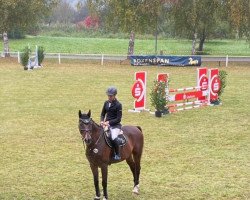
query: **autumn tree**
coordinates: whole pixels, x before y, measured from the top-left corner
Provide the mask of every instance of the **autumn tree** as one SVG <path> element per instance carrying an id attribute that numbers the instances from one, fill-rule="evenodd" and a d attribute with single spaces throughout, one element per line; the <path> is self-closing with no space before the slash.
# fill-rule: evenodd
<path id="1" fill-rule="evenodd" d="M 0 26 L 0 33 L 3 33 L 4 43 L 4 52 L 5 56 L 8 56 L 9 49 L 8 44 L 8 38 L 7 33 L 15 28 L 17 28 L 23 30 L 27 30 L 27 29 L 35 24 L 47 14 L 48 14 L 52 7 L 57 1 L 58 0 L 38 0 L 34 1 L 26 0 L 0 0 L 0 11 L 1 15 Z"/>
<path id="2" fill-rule="evenodd" d="M 182 37 L 187 38 L 193 38 L 194 42 L 192 43 L 195 44 L 197 38 L 199 38 L 199 44 L 198 51 L 202 52 L 203 50 L 204 43 L 206 39 L 213 31 L 216 26 L 217 9 L 219 8 L 220 2 L 219 0 L 180 0 L 173 6 L 170 17 L 171 17 L 173 22 L 174 22 L 176 34 Z M 193 49 L 195 46 L 193 44 Z M 191 51 L 194 52 L 194 49 Z"/>
<path id="3" fill-rule="evenodd" d="M 75 10 L 74 9 L 67 1 L 63 0 L 62 0 L 57 4 L 58 5 L 54 7 L 52 11 L 52 15 L 50 17 L 50 22 L 66 24 L 68 24 L 74 21 Z"/>
<path id="4" fill-rule="evenodd" d="M 157 53 L 157 37 L 159 26 L 165 19 L 166 8 L 166 4 L 175 0 L 122 0 L 124 1 L 116 0 L 87 0 L 87 4 L 90 11 L 92 15 L 97 15 L 101 19 L 105 29 L 115 32 L 120 31 L 120 32 L 131 33 L 131 31 L 135 33 L 141 33 L 154 34 L 156 38 L 155 50 Z"/>
<path id="5" fill-rule="evenodd" d="M 222 1 L 223 13 L 224 11 L 226 15 L 225 16 L 229 22 L 230 24 L 230 26 L 235 33 L 236 40 L 237 39 L 241 38 L 244 36 L 249 37 L 250 35 L 250 4 L 249 0 L 229 0 L 225 1 Z"/>
<path id="6" fill-rule="evenodd" d="M 75 22 L 78 22 L 84 20 L 89 14 L 89 13 L 86 3 L 84 3 L 78 2 L 76 5 L 76 11 L 75 18 Z"/>
<path id="7" fill-rule="evenodd" d="M 155 34 L 156 38 L 158 30 L 165 31 L 159 28 L 167 21 L 169 24 L 173 24 L 174 30 L 174 35 L 184 38 L 193 39 L 192 51 L 193 55 L 195 53 L 196 41 L 199 42 L 198 48 L 198 52 L 202 53 L 206 39 L 213 36 L 219 23 L 224 22 L 233 30 L 240 36 L 243 34 L 249 37 L 250 23 L 249 0 L 122 0 L 124 1 L 116 0 L 86 0 L 91 13 L 100 17 L 105 28 L 111 31 L 120 31 L 128 33 L 132 31 L 136 33 L 148 33 Z M 157 42 L 156 44 L 156 50 L 157 48 Z"/>
<path id="8" fill-rule="evenodd" d="M 162 19 L 165 13 L 165 3 L 175 1 L 177 0 L 122 0 L 124 1 L 116 0 L 87 0 L 86 2 L 90 11 L 92 15 L 98 15 L 102 19 L 106 29 L 113 31 L 120 31 L 129 33 L 133 30 L 138 33 L 155 33 L 155 28 L 158 21 Z"/>

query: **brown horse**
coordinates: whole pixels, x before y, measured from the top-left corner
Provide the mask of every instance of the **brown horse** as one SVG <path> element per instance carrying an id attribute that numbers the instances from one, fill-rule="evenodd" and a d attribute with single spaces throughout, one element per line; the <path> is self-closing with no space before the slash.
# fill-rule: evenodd
<path id="1" fill-rule="evenodd" d="M 140 168 L 140 162 L 143 149 L 144 140 L 141 128 L 136 126 L 123 126 L 122 129 L 127 142 L 124 146 L 120 147 L 121 160 L 117 161 L 113 160 L 112 157 L 113 149 L 108 146 L 105 140 L 105 134 L 103 128 L 91 119 L 91 110 L 86 114 L 82 113 L 79 109 L 79 130 L 83 141 L 86 145 L 86 156 L 90 164 L 91 169 L 93 174 L 96 196 L 94 200 L 101 199 L 99 184 L 98 168 L 101 168 L 102 178 L 103 196 L 103 200 L 108 199 L 107 186 L 108 165 L 126 160 L 132 172 L 134 180 L 134 184 L 133 193 L 139 194 L 139 184 Z"/>

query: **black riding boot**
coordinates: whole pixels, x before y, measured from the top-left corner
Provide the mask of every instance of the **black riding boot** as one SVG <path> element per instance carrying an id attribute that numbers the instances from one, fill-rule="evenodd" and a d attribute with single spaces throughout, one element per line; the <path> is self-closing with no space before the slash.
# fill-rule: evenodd
<path id="1" fill-rule="evenodd" d="M 114 160 L 120 160 L 121 158 L 120 154 L 119 139 L 117 138 L 116 137 L 114 141 L 113 139 L 113 141 L 115 152 Z"/>

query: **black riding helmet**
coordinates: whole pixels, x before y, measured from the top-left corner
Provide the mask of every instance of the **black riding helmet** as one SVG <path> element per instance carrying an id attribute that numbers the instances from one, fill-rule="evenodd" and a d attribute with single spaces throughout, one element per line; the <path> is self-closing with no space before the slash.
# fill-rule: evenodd
<path id="1" fill-rule="evenodd" d="M 112 86 L 111 86 L 106 90 L 106 94 L 109 96 L 113 96 L 114 94 L 114 97 L 117 93 L 117 91 L 116 87 Z"/>

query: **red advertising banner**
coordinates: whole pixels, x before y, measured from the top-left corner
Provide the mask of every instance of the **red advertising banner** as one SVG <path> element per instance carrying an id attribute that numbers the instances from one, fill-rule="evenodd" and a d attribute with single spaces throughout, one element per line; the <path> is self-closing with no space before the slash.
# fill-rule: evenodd
<path id="1" fill-rule="evenodd" d="M 207 68 L 197 68 L 197 86 L 202 88 L 199 89 L 197 90 L 204 91 L 202 96 L 198 97 L 197 100 L 205 100 L 206 98 L 207 92 L 206 92 L 208 89 L 208 81 L 207 72 Z"/>
<path id="2" fill-rule="evenodd" d="M 221 85 L 219 77 L 219 70 L 215 68 L 216 69 L 209 69 L 209 98 L 210 102 L 218 100 L 218 93 L 220 89 Z"/>
<path id="3" fill-rule="evenodd" d="M 132 90 L 132 95 L 136 100 L 134 102 L 134 109 L 137 110 L 141 110 L 145 109 L 146 91 L 146 72 L 136 72 L 135 75 L 135 82 L 132 87 L 131 92 Z"/>

